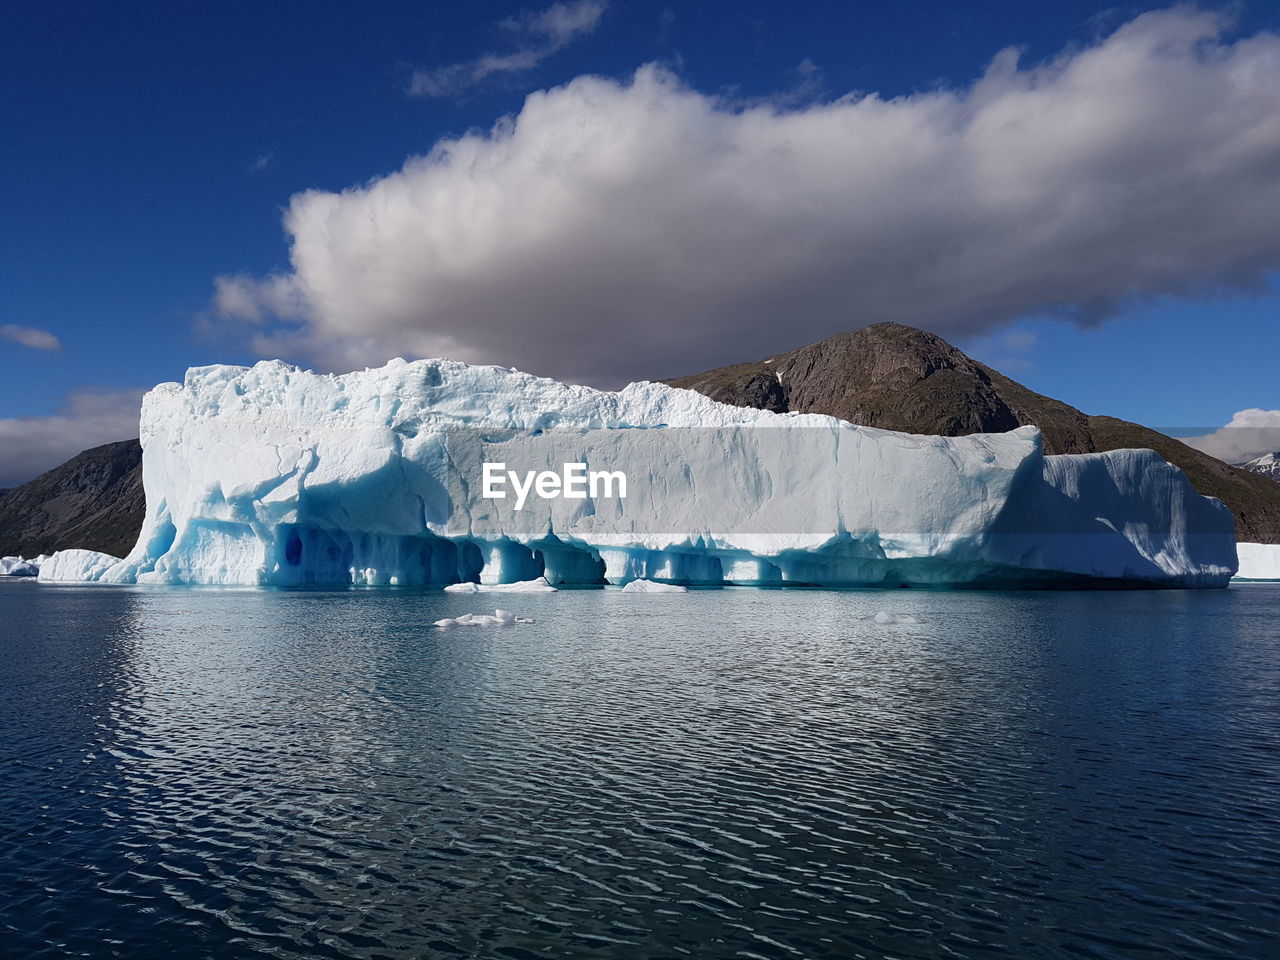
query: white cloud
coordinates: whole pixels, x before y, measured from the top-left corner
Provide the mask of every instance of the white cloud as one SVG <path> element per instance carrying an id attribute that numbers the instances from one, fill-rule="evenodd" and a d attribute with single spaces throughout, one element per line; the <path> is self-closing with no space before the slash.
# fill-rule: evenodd
<path id="1" fill-rule="evenodd" d="M 39 329 L 13 324 L 0 325 L 0 339 L 7 340 L 32 348 L 49 351 L 61 351 L 63 347 L 59 339 L 52 333 Z"/>
<path id="2" fill-rule="evenodd" d="M 518 39 L 516 48 L 506 53 L 487 53 L 473 60 L 425 70 L 415 70 L 411 76 L 408 91 L 411 96 L 440 97 L 459 93 L 496 74 L 529 71 L 577 39 L 594 31 L 606 7 L 604 0 L 577 0 L 569 3 L 557 2 L 544 10 L 505 19 L 499 24 Z"/>
<path id="3" fill-rule="evenodd" d="M 528 97 L 519 115 L 482 132 L 443 141 L 396 172 L 340 193 L 311 190 L 293 196 L 284 220 L 291 239 L 291 273 L 265 279 L 223 278 L 219 301 L 226 317 L 256 317 L 260 348 L 339 367 L 384 361 L 389 354 L 444 354 L 606 384 L 632 377 L 676 375 L 776 352 L 871 322 L 894 319 L 958 338 L 979 337 L 1020 316 L 1049 312 L 1093 323 L 1143 296 L 1196 295 L 1260 284 L 1280 263 L 1280 38 L 1270 33 L 1229 40 L 1220 16 L 1180 8 L 1138 17 L 1099 42 L 1037 66 L 1021 67 L 1016 50 L 1002 51 L 972 86 L 890 99 L 852 95 L 791 110 L 770 104 L 744 108 L 690 90 L 665 71 L 649 65 L 625 83 L 589 76 Z"/>
<path id="4" fill-rule="evenodd" d="M 1185 443 L 1228 463 L 1239 464 L 1266 454 L 1280 452 L 1280 410 L 1265 410 L 1258 407 L 1237 411 L 1227 425 L 1207 435 L 1182 439 Z"/>
<path id="5" fill-rule="evenodd" d="M 262 279 L 224 275 L 215 278 L 214 309 L 218 314 L 260 324 L 267 316 L 285 320 L 299 320 L 305 318 L 307 307 L 296 284 L 289 276 L 277 275 Z"/>
<path id="6" fill-rule="evenodd" d="M 0 448 L 6 453 L 0 460 L 0 488 L 11 487 L 24 482 L 60 464 L 85 449 L 105 443 L 138 437 L 139 433 L 140 402 L 144 390 L 110 390 L 89 388 L 74 391 L 68 394 L 61 409 L 52 415 L 0 419 Z"/>

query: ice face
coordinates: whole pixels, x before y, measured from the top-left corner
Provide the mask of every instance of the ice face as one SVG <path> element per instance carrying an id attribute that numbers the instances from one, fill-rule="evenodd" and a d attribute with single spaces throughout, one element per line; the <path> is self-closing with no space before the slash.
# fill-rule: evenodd
<path id="1" fill-rule="evenodd" d="M 783 415 L 719 404 L 691 391 L 640 382 L 615 393 L 568 385 L 500 368 L 426 359 L 338 376 L 311 373 L 277 362 L 191 369 L 183 384 L 163 384 L 146 395 L 141 425 L 147 512 L 140 540 L 128 557 L 95 575 L 106 582 L 261 584 L 509 584 L 544 577 L 552 584 L 658 581 L 703 584 L 1038 584 L 1119 581 L 1155 585 L 1224 585 L 1236 566 L 1231 515 L 1220 503 L 1198 496 L 1181 473 L 1149 450 L 1044 458 L 1036 428 L 957 438 L 925 437 L 859 427 L 819 415 Z M 578 497 L 486 498 L 483 490 L 484 464 L 501 462 L 517 479 L 551 472 L 568 478 L 567 464 L 626 473 L 627 488 Z"/>
<path id="2" fill-rule="evenodd" d="M 1240 579 L 1260 580 L 1280 580 L 1280 544 L 1241 543 L 1237 545 L 1239 560 L 1239 568 L 1237 574 Z"/>
<path id="3" fill-rule="evenodd" d="M 39 572 L 39 565 L 34 561 L 25 559 L 19 556 L 0 557 L 0 576 L 23 577 L 36 577 Z"/>

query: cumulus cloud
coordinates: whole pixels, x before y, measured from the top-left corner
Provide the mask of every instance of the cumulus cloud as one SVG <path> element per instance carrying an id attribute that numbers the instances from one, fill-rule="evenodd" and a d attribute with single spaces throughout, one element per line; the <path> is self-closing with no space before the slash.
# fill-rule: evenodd
<path id="1" fill-rule="evenodd" d="M 1229 423 L 1216 431 L 1200 437 L 1184 438 L 1183 442 L 1228 463 L 1239 464 L 1269 453 L 1280 452 L 1280 410 L 1264 410 L 1257 407 L 1236 412 Z"/>
<path id="2" fill-rule="evenodd" d="M 1138 17 L 1096 43 L 1028 67 L 1014 50 L 1001 51 L 972 85 L 893 98 L 857 94 L 799 107 L 735 104 L 696 92 L 657 66 L 643 67 L 626 83 L 589 75 L 528 97 L 520 113 L 485 131 L 440 141 L 428 155 L 410 158 L 401 170 L 339 193 L 311 190 L 293 196 L 284 219 L 291 242 L 291 271 L 278 276 L 222 278 L 218 296 L 224 317 L 255 320 L 259 349 L 336 367 L 382 362 L 390 355 L 448 355 L 608 385 L 630 378 L 675 375 L 780 351 L 874 321 L 901 321 L 957 338 L 980 337 L 1023 315 L 1052 313 L 1092 324 L 1142 297 L 1198 295 L 1259 285 L 1280 263 L 1280 37 L 1267 33 L 1234 39 L 1220 15 L 1179 8 Z"/>
<path id="3" fill-rule="evenodd" d="M 40 329 L 13 324 L 0 325 L 0 339 L 11 341 L 32 348 L 49 351 L 59 351 L 63 349 L 61 342 L 54 334 Z"/>
<path id="4" fill-rule="evenodd" d="M 577 39 L 594 31 L 606 7 L 604 0 L 577 0 L 577 2 L 558 2 L 539 12 L 529 12 L 503 20 L 500 25 L 516 38 L 516 48 L 504 53 L 487 53 L 473 60 L 425 70 L 415 70 L 411 76 L 408 91 L 409 95 L 419 97 L 442 97 L 460 93 L 496 74 L 522 72 L 530 70 Z"/>
<path id="5" fill-rule="evenodd" d="M 0 462 L 0 488 L 7 488 L 23 483 L 60 464 L 85 449 L 101 444 L 138 437 L 141 398 L 144 390 L 107 390 L 83 389 L 69 393 L 61 409 L 51 415 L 0 419 L 0 449 L 5 450 Z"/>

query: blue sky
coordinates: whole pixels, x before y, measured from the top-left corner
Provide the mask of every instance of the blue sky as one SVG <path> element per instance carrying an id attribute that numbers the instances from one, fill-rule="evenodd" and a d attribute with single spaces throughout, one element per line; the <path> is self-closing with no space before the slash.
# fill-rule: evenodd
<path id="1" fill-rule="evenodd" d="M 340 367 L 456 344 L 459 355 L 608 384 L 629 376 L 667 376 L 757 356 L 878 319 L 911 319 L 855 296 L 842 313 L 842 290 L 801 302 L 784 294 L 739 338 L 728 325 L 686 344 L 678 332 L 739 308 L 721 291 L 691 287 L 687 299 L 655 303 L 670 325 L 645 332 L 644 314 L 610 316 L 607 304 L 631 300 L 646 276 L 612 276 L 619 260 L 592 265 L 592 314 L 572 323 L 555 321 L 565 302 L 515 285 L 474 295 L 475 281 L 419 313 L 368 307 L 379 338 L 364 339 L 365 309 L 344 272 L 335 269 L 336 299 L 293 316 L 265 288 L 273 276 L 287 278 L 291 295 L 313 278 L 292 264 L 282 217 L 301 190 L 335 194 L 391 174 L 441 141 L 479 130 L 479 161 L 496 167 L 489 131 L 500 118 L 518 116 L 523 130 L 573 131 L 572 110 L 617 95 L 620 124 L 639 96 L 636 69 L 657 63 L 661 76 L 647 96 L 716 121 L 756 109 L 804 115 L 844 96 L 877 93 L 882 101 L 970 89 L 1004 48 L 1020 47 L 1022 70 L 1091 48 L 1153 7 L 1060 4 L 615 3 L 585 4 L 270 3 L 253 5 L 129 3 L 20 3 L 9 9 L 0 58 L 0 219 L 0 373 L 6 385 L 0 435 L 8 447 L 0 486 L 125 427 L 135 391 L 181 376 L 186 366 L 275 356 L 310 365 Z M 1184 289 L 1166 273 L 1123 302 L 1086 284 L 1074 305 L 1071 283 L 1053 281 L 1051 292 L 992 299 L 991 324 L 982 319 L 983 291 L 965 290 L 964 320 L 949 321 L 946 302 L 932 302 L 920 321 L 1034 388 L 1086 409 L 1167 427 L 1221 425 L 1242 407 L 1278 407 L 1274 371 L 1280 340 L 1276 250 L 1242 231 L 1204 250 L 1233 249 Z M 1240 42 L 1280 28 L 1278 7 L 1255 2 L 1236 7 L 1206 45 L 1245 57 Z M 467 249 L 477 228 L 454 210 L 460 225 L 405 255 L 406 271 L 436 278 L 430 251 Z M 543 101 L 543 116 L 524 113 L 526 96 L 589 75 L 610 83 Z M 519 314 L 529 304 L 529 315 L 471 341 L 468 310 Z M 483 277 L 505 276 L 510 247 L 494 241 L 484 248 Z M 480 185 L 491 193 L 546 188 L 501 171 Z M 308 237 L 315 217 L 293 241 L 357 259 L 338 237 Z M 643 222 L 648 199 L 612 192 L 609 203 Z M 607 356 L 613 330 L 634 367 Z M 778 282 L 780 292 L 808 277 L 804 264 Z M 238 278 L 231 295 L 214 298 L 218 278 Z M 741 271 L 759 247 L 744 251 L 723 269 Z M 639 239 L 610 235 L 636 261 Z M 811 271 L 818 286 L 832 273 L 824 263 Z M 655 142 L 639 135 L 629 149 L 644 152 Z M 652 244 L 671 226 L 655 217 Z M 1200 255 L 1182 247 L 1151 258 Z M 958 118 L 976 101 L 976 94 L 953 108 Z M 804 236 L 803 203 L 793 218 Z M 739 149 L 752 134 L 734 130 Z M 544 264 L 559 291 L 567 284 Z"/>

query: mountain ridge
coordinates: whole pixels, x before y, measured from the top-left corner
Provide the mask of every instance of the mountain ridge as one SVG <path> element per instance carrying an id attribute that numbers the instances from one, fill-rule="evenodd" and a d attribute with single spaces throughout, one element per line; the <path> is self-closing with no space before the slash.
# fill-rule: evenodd
<path id="1" fill-rule="evenodd" d="M 1272 452 L 1236 465 L 1241 469 L 1271 478 L 1273 480 L 1280 482 L 1280 452 Z"/>
<path id="2" fill-rule="evenodd" d="M 1038 393 L 970 357 L 937 335 L 896 323 L 880 323 L 847 332 L 762 360 L 736 364 L 660 382 L 693 390 L 723 402 L 787 412 L 823 413 L 861 425 L 906 432 L 955 436 L 969 433 L 1006 431 L 1022 425 L 1035 425 L 1041 429 L 1046 454 L 1087 453 L 1128 448 L 1150 448 L 1183 470 L 1200 493 L 1220 498 L 1234 513 L 1239 541 L 1280 543 L 1280 486 L 1267 477 L 1234 467 L 1142 425 L 1107 416 L 1090 415 L 1063 402 Z"/>
<path id="3" fill-rule="evenodd" d="M 122 556 L 132 548 L 142 525 L 145 508 L 141 468 L 142 452 L 138 439 L 104 444 L 87 450 L 25 484 L 0 492 L 0 554 L 34 556 L 74 547 Z"/>

